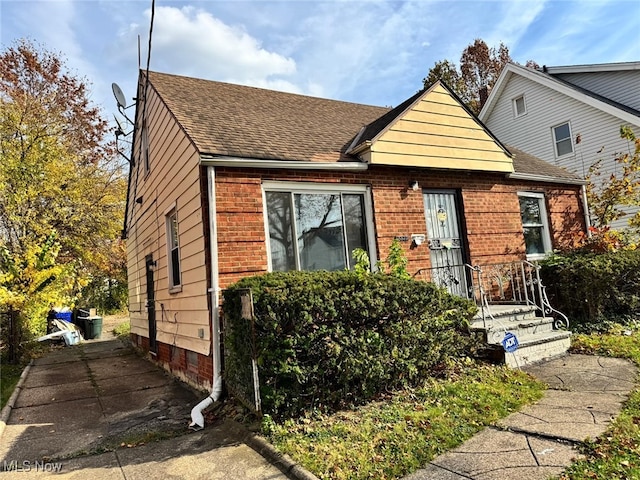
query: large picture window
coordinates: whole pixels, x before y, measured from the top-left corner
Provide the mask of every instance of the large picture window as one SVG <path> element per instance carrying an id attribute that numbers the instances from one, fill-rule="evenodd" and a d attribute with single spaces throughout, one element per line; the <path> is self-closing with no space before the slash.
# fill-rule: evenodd
<path id="1" fill-rule="evenodd" d="M 174 207 L 166 216 L 167 234 L 168 263 L 169 285 L 169 289 L 178 289 L 181 285 L 180 258 L 179 244 L 178 221 L 177 213 Z"/>
<path id="2" fill-rule="evenodd" d="M 346 189 L 324 188 L 317 186 L 312 189 L 301 186 L 275 186 L 265 186 L 266 211 L 269 239 L 270 263 L 272 271 L 306 270 L 340 270 L 354 268 L 353 252 L 357 247 L 369 251 L 368 239 L 366 189 Z"/>
<path id="3" fill-rule="evenodd" d="M 544 195 L 540 193 L 533 193 L 527 192 L 518 194 L 519 198 L 521 216 L 526 249 L 527 258 L 533 259 L 542 258 L 552 249 L 544 199 Z"/>

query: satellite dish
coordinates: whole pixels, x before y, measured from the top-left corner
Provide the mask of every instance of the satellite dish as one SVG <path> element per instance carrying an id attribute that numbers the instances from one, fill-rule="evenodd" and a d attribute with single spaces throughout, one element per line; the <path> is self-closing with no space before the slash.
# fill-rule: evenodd
<path id="1" fill-rule="evenodd" d="M 118 107 L 122 108 L 126 108 L 126 100 L 123 92 L 119 86 L 115 83 L 112 83 L 112 90 L 115 98 L 118 104 Z"/>

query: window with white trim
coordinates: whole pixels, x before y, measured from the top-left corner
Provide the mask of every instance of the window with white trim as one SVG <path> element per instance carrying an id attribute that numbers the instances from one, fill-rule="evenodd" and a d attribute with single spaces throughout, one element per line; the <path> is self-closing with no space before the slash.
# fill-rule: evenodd
<path id="1" fill-rule="evenodd" d="M 526 114 L 526 107 L 524 95 L 520 95 L 520 96 L 513 99 L 513 106 L 514 116 L 517 117 L 521 116 L 525 114 Z"/>
<path id="2" fill-rule="evenodd" d="M 560 157 L 568 154 L 573 153 L 573 145 L 570 126 L 569 122 L 567 122 L 556 126 L 552 128 L 555 148 L 556 157 Z"/>
<path id="3" fill-rule="evenodd" d="M 306 270 L 340 270 L 354 268 L 353 250 L 361 248 L 371 253 L 370 241 L 372 224 L 367 192 L 366 188 L 350 187 L 317 184 L 311 185 L 295 184 L 279 185 L 275 182 L 264 185 L 264 193 L 268 234 L 270 271 Z"/>
<path id="4" fill-rule="evenodd" d="M 526 192 L 518 192 L 521 217 L 527 257 L 529 259 L 534 259 L 543 258 L 547 252 L 551 251 L 552 247 L 547 216 L 545 204 L 544 194 L 540 193 Z"/>
<path id="5" fill-rule="evenodd" d="M 168 266 L 169 290 L 180 289 L 181 283 L 180 256 L 179 240 L 178 223 L 177 212 L 174 207 L 166 216 L 168 260 L 167 264 Z"/>

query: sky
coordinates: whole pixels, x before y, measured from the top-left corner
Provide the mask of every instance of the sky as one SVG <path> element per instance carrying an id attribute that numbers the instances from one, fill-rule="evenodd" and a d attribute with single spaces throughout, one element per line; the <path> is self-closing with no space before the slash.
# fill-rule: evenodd
<path id="1" fill-rule="evenodd" d="M 448 59 L 458 64 L 462 50 L 479 37 L 493 48 L 502 42 L 509 47 L 512 58 L 522 64 L 531 59 L 542 65 L 554 66 L 633 61 L 640 61 L 640 1 L 496 0 L 475 1 L 301 0 L 218 0 L 186 1 L 156 0 L 149 66 L 151 70 L 378 106 L 395 106 L 419 90 L 428 71 L 437 61 Z M 133 103 L 138 67 L 146 68 L 152 0 L 0 0 L 0 42 L 4 50 L 23 37 L 65 58 L 70 71 L 89 82 L 92 101 L 109 116 L 117 112 L 111 82 L 119 84 L 128 103 Z"/>

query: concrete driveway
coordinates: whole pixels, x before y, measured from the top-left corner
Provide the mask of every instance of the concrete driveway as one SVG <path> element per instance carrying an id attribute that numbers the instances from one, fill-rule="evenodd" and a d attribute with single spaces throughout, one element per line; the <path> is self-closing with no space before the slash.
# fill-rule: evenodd
<path id="1" fill-rule="evenodd" d="M 77 479 L 271 479 L 287 479 L 285 474 L 246 444 L 252 438 L 238 423 L 220 417 L 200 432 L 189 431 L 190 409 L 202 399 L 202 393 L 195 393 L 107 333 L 102 340 L 91 340 L 79 345 L 58 349 L 34 361 L 22 383 L 0 440 L 0 468 L 3 478 L 23 479 L 58 473 L 62 478 Z"/>

